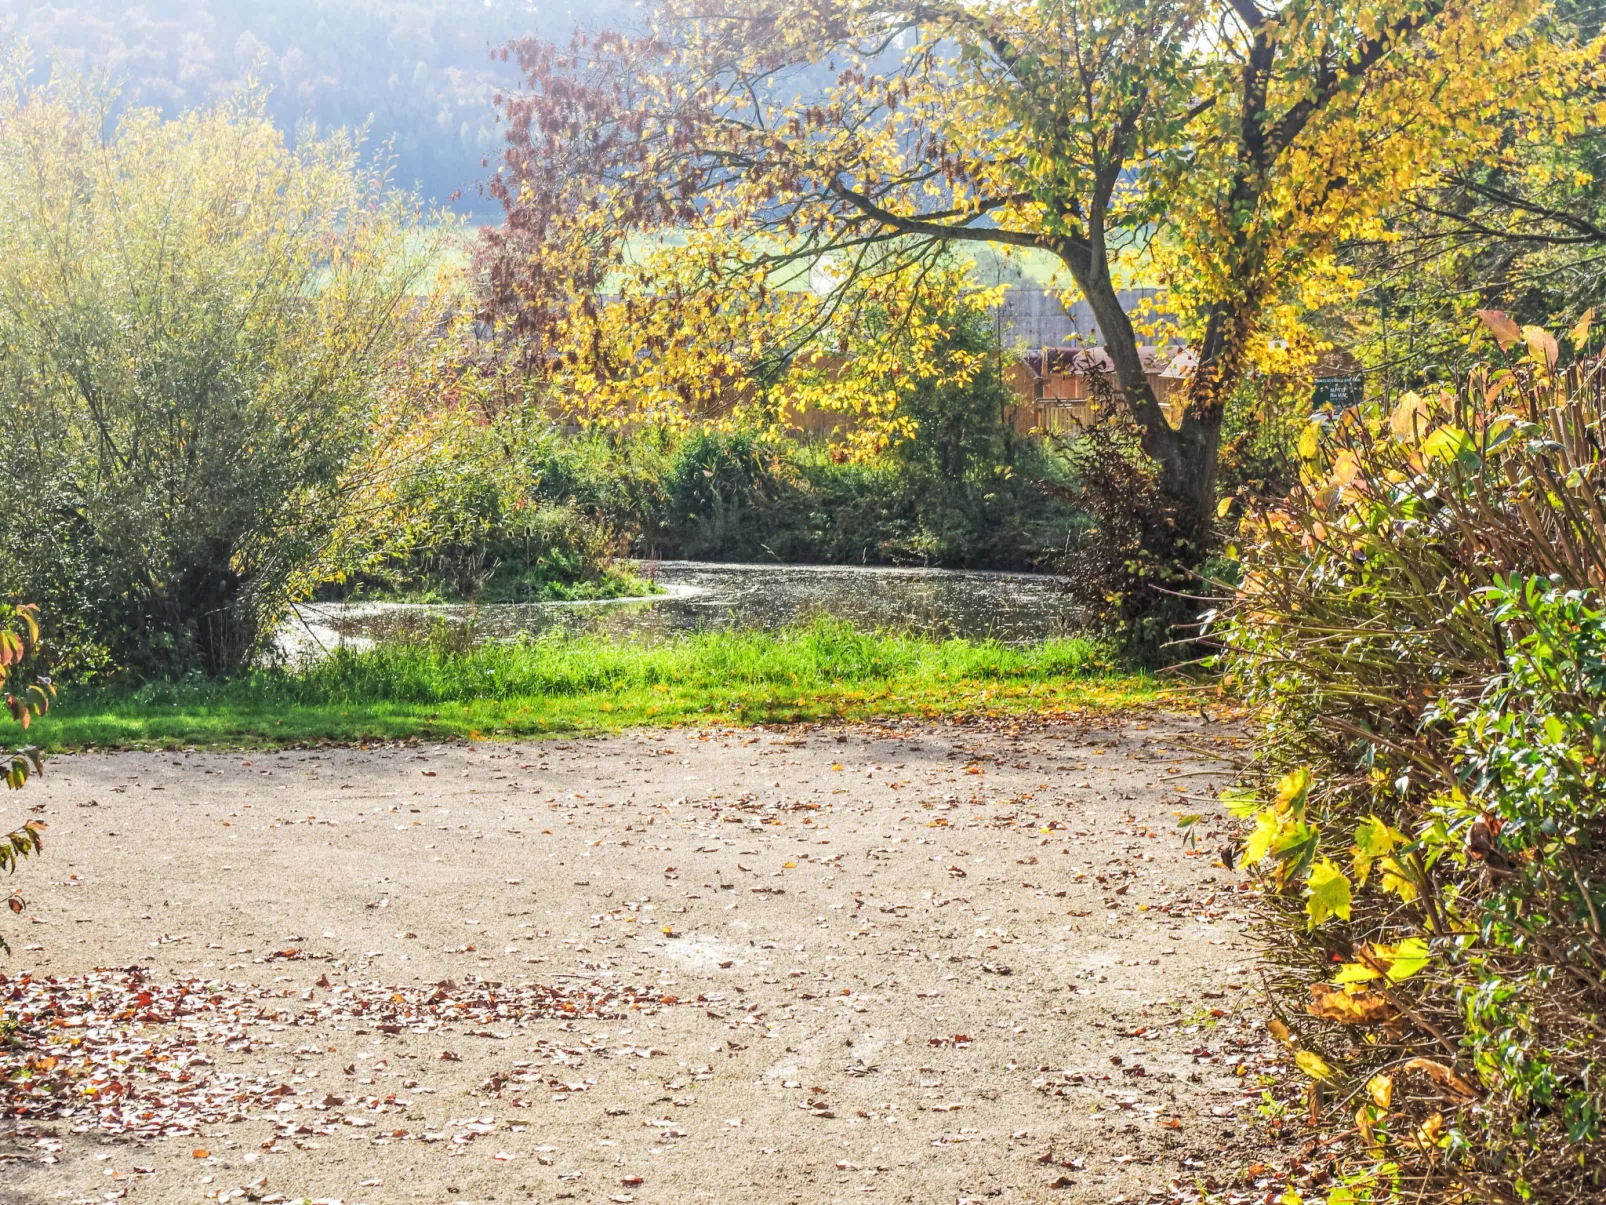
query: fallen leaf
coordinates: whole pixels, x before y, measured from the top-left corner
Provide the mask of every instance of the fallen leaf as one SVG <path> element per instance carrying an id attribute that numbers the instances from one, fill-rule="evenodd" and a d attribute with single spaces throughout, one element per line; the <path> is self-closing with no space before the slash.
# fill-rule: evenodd
<path id="1" fill-rule="evenodd" d="M 1479 1094 L 1478 1090 L 1451 1068 L 1428 1059 L 1418 1057 L 1410 1059 L 1400 1068 L 1401 1072 L 1418 1072 L 1425 1075 L 1438 1086 L 1456 1096 L 1465 1099 L 1475 1099 Z"/>
<path id="2" fill-rule="evenodd" d="M 1306 1008 L 1315 1017 L 1351 1025 L 1368 1025 L 1381 1023 L 1393 1017 L 1397 1011 L 1385 997 L 1357 988 L 1346 990 L 1320 983 L 1311 985 L 1312 1001 Z"/>

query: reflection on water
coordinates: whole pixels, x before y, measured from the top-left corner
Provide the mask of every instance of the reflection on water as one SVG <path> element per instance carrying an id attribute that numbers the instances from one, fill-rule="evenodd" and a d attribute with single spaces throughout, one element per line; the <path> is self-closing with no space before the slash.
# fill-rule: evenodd
<path id="1" fill-rule="evenodd" d="M 438 622 L 470 624 L 479 639 L 548 632 L 598 633 L 629 640 L 652 639 L 678 633 L 733 627 L 773 630 L 823 616 L 844 618 L 860 628 L 910 631 L 939 636 L 992 637 L 1008 643 L 1024 643 L 1076 632 L 1078 612 L 1065 593 L 1063 579 L 1041 575 L 871 567 L 663 562 L 656 566 L 657 579 L 667 592 L 650 598 L 573 603 L 468 605 L 362 604 L 306 604 L 284 643 L 292 650 L 426 634 Z"/>

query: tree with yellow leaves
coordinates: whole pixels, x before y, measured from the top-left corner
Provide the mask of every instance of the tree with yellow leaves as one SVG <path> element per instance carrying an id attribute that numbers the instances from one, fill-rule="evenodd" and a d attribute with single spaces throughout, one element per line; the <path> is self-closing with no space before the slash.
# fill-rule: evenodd
<path id="1" fill-rule="evenodd" d="M 501 100 L 509 142 L 491 189 L 508 211 L 484 252 L 487 311 L 506 318 L 537 366 L 599 413 L 702 406 L 756 396 L 795 358 L 831 350 L 874 321 L 913 356 L 935 344 L 927 324 L 961 289 L 954 251 L 973 244 L 1053 254 L 1096 315 L 1122 398 L 1160 472 L 1160 487 L 1196 517 L 1212 507 L 1223 406 L 1260 339 L 1343 278 L 1331 264 L 1335 242 L 1375 226 L 1383 202 L 1444 165 L 1477 155 L 1490 135 L 1479 116 L 1497 93 L 1502 105 L 1553 105 L 1565 121 L 1555 58 L 1526 36 L 1535 8 L 1515 0 L 1297 0 L 1274 9 L 1243 0 L 1014 0 L 985 4 L 849 0 L 713 5 L 704 0 L 664 0 L 644 34 L 579 35 L 565 48 L 529 40 L 513 46 L 529 87 Z M 1162 279 L 1199 360 L 1180 427 L 1168 423 L 1145 377 L 1138 327 L 1118 302 L 1118 285 L 1144 273 Z M 896 417 L 850 367 L 838 374 L 839 401 L 890 427 Z"/>

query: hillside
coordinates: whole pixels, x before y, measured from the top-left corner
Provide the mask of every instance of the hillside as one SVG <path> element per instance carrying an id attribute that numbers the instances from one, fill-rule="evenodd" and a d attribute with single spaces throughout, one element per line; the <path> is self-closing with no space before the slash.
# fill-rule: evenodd
<path id="1" fill-rule="evenodd" d="M 171 115 L 255 81 L 268 87 L 274 119 L 288 132 L 307 120 L 323 127 L 368 125 L 373 144 L 392 143 L 398 183 L 419 185 L 425 196 L 444 203 L 461 189 L 456 209 L 489 213 L 491 207 L 476 194 L 484 157 L 495 153 L 501 143 L 491 97 L 516 79 L 514 68 L 491 60 L 492 49 L 523 35 L 565 36 L 580 13 L 587 22 L 618 22 L 636 9 L 622 0 L 579 5 L 498 0 L 462 5 L 440 0 L 265 0 L 246 5 L 229 0 L 64 0 L 0 0 L 0 40 L 26 42 L 41 77 L 55 60 L 80 71 L 105 72 L 120 85 L 125 102 L 158 106 Z"/>

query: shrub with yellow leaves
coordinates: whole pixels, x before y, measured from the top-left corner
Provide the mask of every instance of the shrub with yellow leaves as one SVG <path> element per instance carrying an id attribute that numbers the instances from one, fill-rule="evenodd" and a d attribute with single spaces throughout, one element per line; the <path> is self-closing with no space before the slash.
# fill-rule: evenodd
<path id="1" fill-rule="evenodd" d="M 1301 482 L 1274 506 L 1247 500 L 1238 549 L 1244 584 L 1212 624 L 1226 681 L 1258 707 L 1267 729 L 1254 770 L 1226 802 L 1247 823 L 1241 861 L 1264 885 L 1264 919 L 1276 956 L 1274 1034 L 1291 1048 L 1297 1067 L 1348 1106 L 1320 1120 L 1348 1145 L 1347 1175 L 1328 1203 L 1394 1200 L 1606 1200 L 1601 1074 L 1606 1067 L 1606 775 L 1606 515 L 1598 498 L 1606 478 L 1606 369 L 1599 361 L 1565 364 L 1561 341 L 1490 311 L 1479 316 L 1501 355 L 1452 394 L 1407 395 L 1388 411 L 1371 404 L 1317 419 L 1301 439 Z M 1588 318 L 1566 339 L 1576 350 L 1587 340 Z"/>

